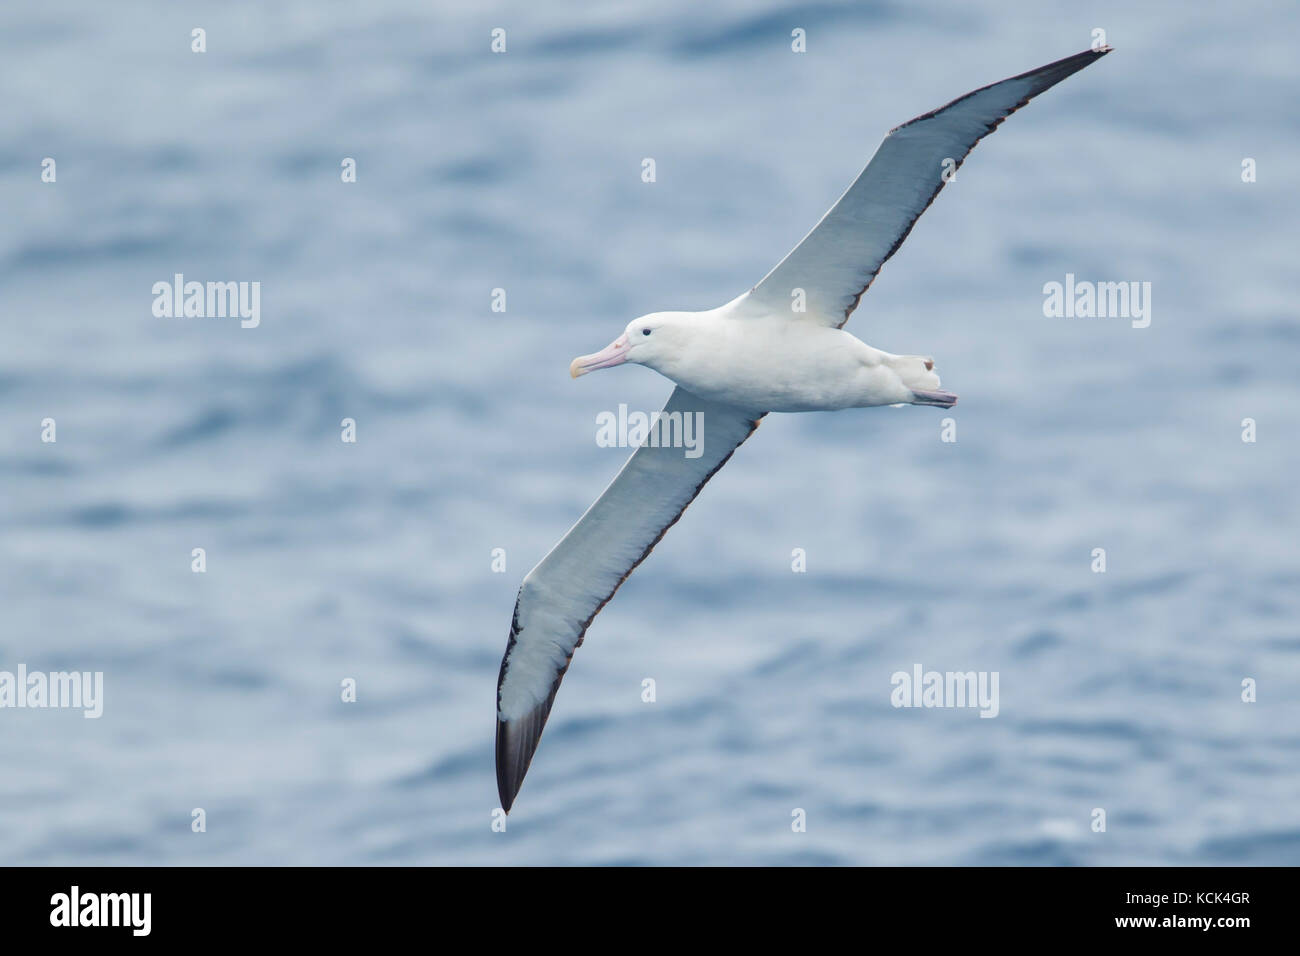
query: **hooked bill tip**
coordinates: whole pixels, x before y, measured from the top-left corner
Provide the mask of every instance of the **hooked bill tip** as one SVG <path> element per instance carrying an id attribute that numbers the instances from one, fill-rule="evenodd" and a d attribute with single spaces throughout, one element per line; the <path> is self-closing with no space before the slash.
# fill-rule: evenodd
<path id="1" fill-rule="evenodd" d="M 581 368 L 580 362 L 580 358 L 576 358 L 570 363 L 569 371 L 571 378 L 575 379 L 581 376 L 585 370 Z"/>

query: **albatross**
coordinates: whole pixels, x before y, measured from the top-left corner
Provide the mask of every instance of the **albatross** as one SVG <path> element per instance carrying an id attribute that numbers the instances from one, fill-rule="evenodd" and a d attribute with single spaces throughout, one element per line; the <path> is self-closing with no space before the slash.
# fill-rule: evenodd
<path id="1" fill-rule="evenodd" d="M 697 312 L 655 312 L 637 318 L 604 350 L 574 359 L 569 370 L 573 378 L 628 362 L 648 366 L 676 385 L 645 442 L 635 451 L 606 490 L 549 553 L 524 578 L 517 597 L 497 687 L 496 768 L 501 807 L 509 813 L 532 760 L 563 677 L 594 618 L 766 414 L 905 404 L 952 407 L 958 396 L 943 390 L 931 356 L 891 354 L 868 345 L 842 329 L 873 280 L 975 145 L 1029 100 L 1110 52 L 1100 46 L 976 90 L 890 130 L 863 171 L 806 237 L 752 289 L 717 309 Z M 705 427 L 702 454 L 687 458 L 661 431 L 698 412 Z"/>

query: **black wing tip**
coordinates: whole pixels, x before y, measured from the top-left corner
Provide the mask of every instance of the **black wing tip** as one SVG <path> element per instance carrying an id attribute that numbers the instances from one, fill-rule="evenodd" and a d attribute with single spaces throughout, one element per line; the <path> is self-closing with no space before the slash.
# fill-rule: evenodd
<path id="1" fill-rule="evenodd" d="M 539 707 L 521 719 L 510 721 L 497 720 L 496 751 L 496 767 L 498 792 L 502 808 L 508 815 L 518 794 L 537 748 L 545 721 L 545 713 L 538 720 Z"/>
<path id="2" fill-rule="evenodd" d="M 509 739 L 509 723 L 498 720 L 496 740 L 496 770 L 498 793 L 502 809 L 508 814 L 522 784 L 522 776 L 513 774 L 513 760 L 508 758 L 512 748 Z"/>
<path id="3" fill-rule="evenodd" d="M 496 768 L 498 791 L 502 809 L 508 814 L 514 803 L 538 746 L 562 679 L 564 675 L 563 670 L 558 676 L 547 699 L 524 716 L 513 720 L 502 720 L 498 715 L 496 734 Z"/>
<path id="4" fill-rule="evenodd" d="M 1113 50 L 1108 44 L 1083 51 L 1000 81 L 975 89 L 940 107 L 917 116 L 889 130 L 890 135 L 925 120 L 931 119 L 970 98 L 1002 83 L 1039 77 L 1051 77 L 1051 81 L 1032 92 L 1010 112 L 1014 112 L 1031 99 L 1089 65 Z"/>
<path id="5" fill-rule="evenodd" d="M 1060 59 L 1018 75 L 1009 79 L 1026 79 L 1043 74 L 1053 74 L 1060 73 L 1062 79 L 1082 69 L 1099 58 L 1111 52 L 1113 48 L 1108 45 L 1100 45 Z M 1053 80 L 1053 85 L 1060 80 Z"/>

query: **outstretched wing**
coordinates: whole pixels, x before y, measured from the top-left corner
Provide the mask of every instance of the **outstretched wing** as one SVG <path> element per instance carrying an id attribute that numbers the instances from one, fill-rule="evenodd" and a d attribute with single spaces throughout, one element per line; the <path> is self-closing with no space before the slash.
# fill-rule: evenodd
<path id="1" fill-rule="evenodd" d="M 677 520 L 706 483 L 757 426 L 757 417 L 733 407 L 707 401 L 677 386 L 644 444 L 634 453 L 607 489 L 542 561 L 523 579 L 498 680 L 496 756 L 498 787 L 503 809 L 509 810 L 527 772 L 560 683 L 591 622 L 623 582 Z M 698 421 L 703 429 L 690 433 L 699 444 L 699 457 L 686 457 L 695 450 L 673 446 L 672 437 L 681 435 L 689 414 L 692 429 Z"/>
<path id="2" fill-rule="evenodd" d="M 1089 50 L 977 90 L 891 130 L 855 182 L 805 238 L 745 297 L 765 313 L 790 311 L 792 318 L 805 318 L 835 327 L 843 326 L 885 261 L 899 248 L 922 213 L 929 207 L 951 174 L 983 137 L 994 131 L 1005 118 L 1044 91 L 1108 53 L 1109 47 Z M 806 312 L 793 312 L 794 289 L 803 289 Z"/>

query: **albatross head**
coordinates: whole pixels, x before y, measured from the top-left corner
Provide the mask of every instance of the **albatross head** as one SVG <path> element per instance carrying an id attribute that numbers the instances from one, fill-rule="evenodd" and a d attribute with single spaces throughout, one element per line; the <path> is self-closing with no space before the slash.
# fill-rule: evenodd
<path id="1" fill-rule="evenodd" d="M 600 352 L 575 358 L 570 365 L 570 374 L 574 378 L 595 370 L 612 367 L 627 362 L 642 364 L 666 374 L 666 369 L 685 349 L 691 330 L 684 313 L 653 313 L 634 320 L 629 323 L 622 335 Z"/>

